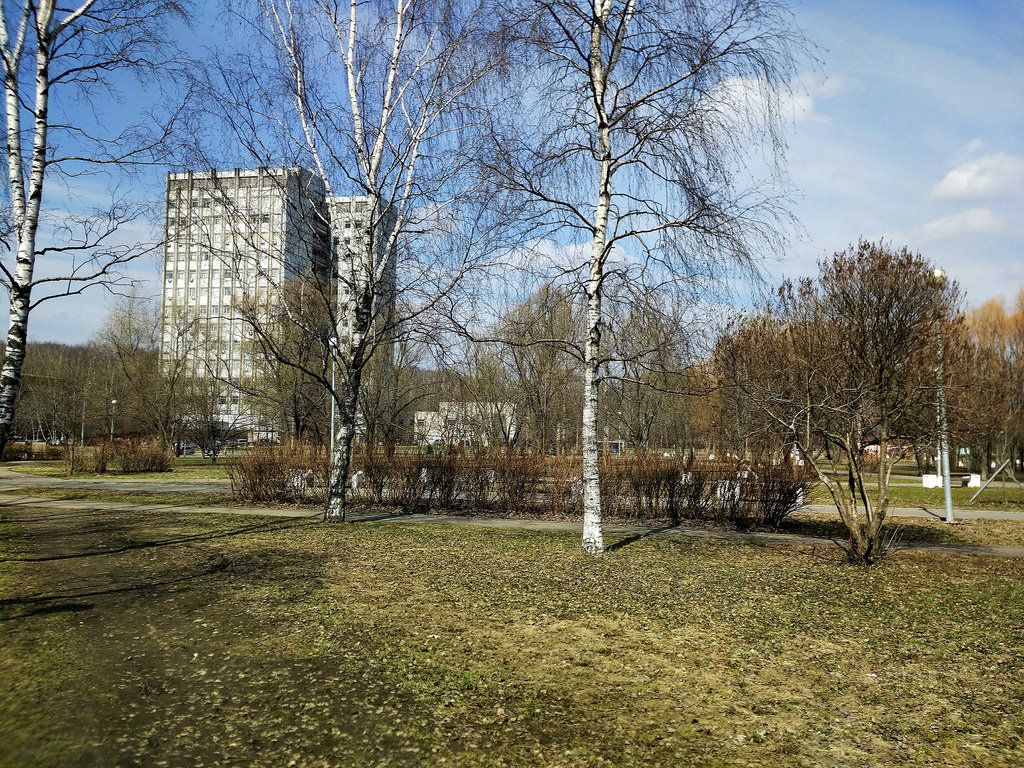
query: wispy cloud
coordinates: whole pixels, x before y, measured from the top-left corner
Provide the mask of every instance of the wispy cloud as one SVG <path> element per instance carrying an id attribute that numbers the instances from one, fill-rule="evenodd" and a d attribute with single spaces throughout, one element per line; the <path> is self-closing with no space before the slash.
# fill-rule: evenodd
<path id="1" fill-rule="evenodd" d="M 1006 221 L 992 210 L 984 207 L 977 207 L 931 220 L 920 226 L 916 231 L 917 239 L 923 242 L 930 242 L 968 236 L 996 234 L 1006 229 Z"/>
<path id="2" fill-rule="evenodd" d="M 932 190 L 931 196 L 938 200 L 994 199 L 1010 197 L 1016 198 L 1024 196 L 1024 156 L 1004 153 L 992 153 L 963 162 L 949 172 Z"/>
<path id="3" fill-rule="evenodd" d="M 783 117 L 791 118 L 795 123 L 810 123 L 828 125 L 833 121 L 830 115 L 817 110 L 818 101 L 837 97 L 855 85 L 852 79 L 836 74 L 825 76 L 813 74 L 803 74 L 792 83 L 790 96 L 782 106 Z"/>

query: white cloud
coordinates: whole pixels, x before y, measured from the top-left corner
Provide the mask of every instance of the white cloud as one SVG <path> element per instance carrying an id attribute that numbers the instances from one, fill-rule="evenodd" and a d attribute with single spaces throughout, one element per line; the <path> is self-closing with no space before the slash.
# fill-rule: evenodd
<path id="1" fill-rule="evenodd" d="M 982 155 L 986 146 L 983 140 L 977 137 L 970 140 L 956 151 L 953 155 L 954 162 L 958 165 L 977 158 Z"/>
<path id="2" fill-rule="evenodd" d="M 852 81 L 841 76 L 824 76 L 807 73 L 794 78 L 778 95 L 778 101 L 773 103 L 764 82 L 749 77 L 735 77 L 725 80 L 717 87 L 715 97 L 720 107 L 732 113 L 728 118 L 737 125 L 748 123 L 759 123 L 763 116 L 777 108 L 779 117 L 785 122 L 830 125 L 832 118 L 816 110 L 818 100 L 833 98 L 849 88 Z"/>
<path id="3" fill-rule="evenodd" d="M 949 172 L 932 190 L 931 197 L 941 200 L 976 199 L 994 199 L 1002 197 L 1017 197 L 1024 194 L 1024 155 L 1014 155 L 1003 153 L 993 153 L 965 161 Z"/>
<path id="4" fill-rule="evenodd" d="M 791 94 L 782 105 L 782 115 L 798 123 L 810 123 L 826 125 L 832 122 L 831 117 L 816 110 L 817 100 L 834 98 L 852 86 L 852 81 L 840 75 L 821 76 L 805 74 L 797 78 L 791 85 Z"/>
<path id="5" fill-rule="evenodd" d="M 920 241 L 931 241 L 944 240 L 968 235 L 991 234 L 999 232 L 1005 228 L 1005 221 L 989 208 L 978 207 L 932 220 L 919 227 L 917 234 Z"/>

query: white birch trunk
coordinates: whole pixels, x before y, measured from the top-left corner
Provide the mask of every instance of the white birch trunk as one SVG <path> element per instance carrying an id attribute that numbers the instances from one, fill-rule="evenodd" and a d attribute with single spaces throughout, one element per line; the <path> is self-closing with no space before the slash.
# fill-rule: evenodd
<path id="1" fill-rule="evenodd" d="M 346 389 L 335 400 L 338 410 L 338 416 L 332 440 L 330 483 L 327 496 L 325 518 L 327 522 L 344 522 L 346 518 L 348 495 L 348 484 L 352 445 L 355 433 L 356 413 L 356 397 L 350 384 L 346 383 Z"/>
<path id="2" fill-rule="evenodd" d="M 582 449 L 584 514 L 582 547 L 588 553 L 603 552 L 598 430 L 603 279 L 607 245 L 607 232 L 611 199 L 611 177 L 612 173 L 611 134 L 604 103 L 608 71 L 604 65 L 603 34 L 611 8 L 610 0 L 595 0 L 595 19 L 591 28 L 590 73 L 598 148 L 598 165 L 599 181 L 587 286 L 587 336 L 584 353 L 584 402 L 582 418 Z"/>
<path id="3" fill-rule="evenodd" d="M 585 347 L 584 374 L 584 399 L 582 419 L 582 460 L 584 516 L 582 545 L 585 552 L 594 553 L 603 552 L 599 458 L 598 427 L 600 343 L 601 335 L 601 282 L 599 269 L 592 261 L 591 278 L 588 284 L 588 335 Z M 599 247 L 595 237 L 594 251 Z"/>
<path id="4" fill-rule="evenodd" d="M 7 141 L 7 156 L 13 220 L 17 245 L 17 255 L 10 292 L 9 324 L 3 365 L 0 371 L 0 454 L 3 450 L 12 430 L 15 401 L 19 392 L 26 348 L 38 225 L 43 188 L 48 131 L 49 76 L 51 33 L 54 6 L 52 2 L 42 2 L 36 12 L 34 21 L 37 48 L 35 66 L 35 103 L 30 176 L 26 190 L 24 159 L 22 148 L 19 90 L 19 67 L 23 50 L 25 29 L 20 30 L 17 41 L 12 41 L 8 36 L 6 11 L 0 15 L 0 25 L 3 29 L 0 45 L 3 56 Z M 92 3 L 86 3 L 75 13 L 82 13 Z"/>

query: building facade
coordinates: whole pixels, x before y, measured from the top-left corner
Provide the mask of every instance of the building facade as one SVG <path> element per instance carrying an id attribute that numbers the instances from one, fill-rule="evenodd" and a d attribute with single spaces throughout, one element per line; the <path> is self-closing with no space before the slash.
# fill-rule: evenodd
<path id="1" fill-rule="evenodd" d="M 252 436 L 269 436 L 275 431 L 274 419 L 261 412 L 255 395 L 267 370 L 254 338 L 253 323 L 283 300 L 285 288 L 294 281 L 316 284 L 321 295 L 331 294 L 343 318 L 347 318 L 351 280 L 359 279 L 357 239 L 376 225 L 366 197 L 328 198 L 323 180 L 302 168 L 264 168 L 252 170 L 171 173 L 167 175 L 161 353 L 164 369 L 177 368 L 193 381 L 207 382 L 216 421 Z"/>

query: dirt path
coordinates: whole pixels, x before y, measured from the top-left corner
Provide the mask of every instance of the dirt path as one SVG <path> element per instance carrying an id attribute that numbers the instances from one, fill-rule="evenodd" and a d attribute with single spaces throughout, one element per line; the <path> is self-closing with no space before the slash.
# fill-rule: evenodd
<path id="1" fill-rule="evenodd" d="M 319 512 L 311 512 L 307 509 L 285 508 L 194 506 L 131 502 L 112 502 L 85 500 L 51 500 L 0 492 L 0 506 L 11 510 L 22 508 L 34 509 L 44 507 L 69 514 L 82 513 L 123 513 L 136 516 L 164 512 L 203 514 L 228 518 L 262 517 L 311 522 L 321 517 Z M 605 534 L 626 536 L 632 541 L 651 536 L 721 540 L 759 544 L 780 544 L 799 547 L 826 548 L 842 546 L 845 539 L 787 533 L 755 532 L 678 527 L 658 527 L 616 524 L 604 524 Z M 581 526 L 578 522 L 480 516 L 412 514 L 383 510 L 349 512 L 349 521 L 397 522 L 436 525 L 474 526 L 546 531 L 576 531 Z M 898 548 L 956 554 L 1024 558 L 1024 547 L 1020 546 L 904 541 Z"/>

